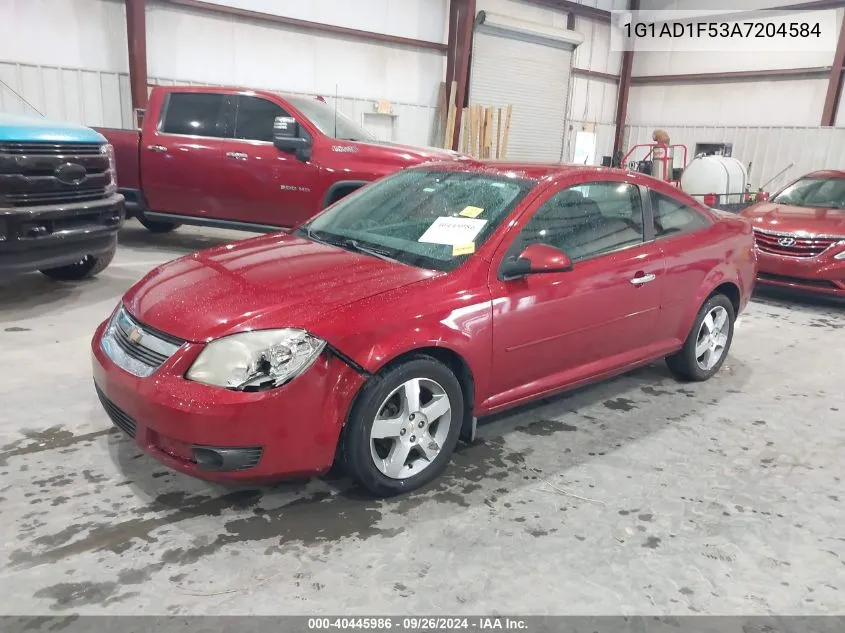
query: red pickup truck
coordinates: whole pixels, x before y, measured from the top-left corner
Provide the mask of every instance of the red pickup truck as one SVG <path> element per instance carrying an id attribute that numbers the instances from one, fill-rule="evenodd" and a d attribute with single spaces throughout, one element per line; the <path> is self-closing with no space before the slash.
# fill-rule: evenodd
<path id="1" fill-rule="evenodd" d="M 262 231 L 295 226 L 361 186 L 403 168 L 431 160 L 462 159 L 460 154 L 447 150 L 403 145 L 378 141 L 362 127 L 315 97 L 231 88 L 185 86 L 153 88 L 140 130 L 98 129 L 114 147 L 119 192 L 125 196 L 128 217 L 134 216 L 152 232 L 168 232 L 184 223 Z"/>

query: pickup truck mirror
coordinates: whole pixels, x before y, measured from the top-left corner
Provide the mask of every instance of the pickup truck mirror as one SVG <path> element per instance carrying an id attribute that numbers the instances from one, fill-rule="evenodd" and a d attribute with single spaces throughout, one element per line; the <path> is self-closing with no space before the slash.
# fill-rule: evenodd
<path id="1" fill-rule="evenodd" d="M 300 125 L 291 117 L 279 117 L 274 118 L 273 142 L 276 148 L 282 151 L 290 152 L 294 152 L 299 160 L 306 161 L 310 158 L 312 142 L 309 134 L 301 134 Z"/>

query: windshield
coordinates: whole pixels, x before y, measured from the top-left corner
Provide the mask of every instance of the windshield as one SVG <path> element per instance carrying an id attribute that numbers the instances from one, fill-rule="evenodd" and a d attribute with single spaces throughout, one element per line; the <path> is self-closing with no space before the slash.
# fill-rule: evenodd
<path id="1" fill-rule="evenodd" d="M 350 195 L 297 230 L 298 235 L 416 266 L 441 271 L 453 270 L 465 261 L 488 237 L 533 186 L 533 182 L 512 178 L 467 172 L 412 169 L 389 176 Z"/>
<path id="2" fill-rule="evenodd" d="M 772 200 L 776 203 L 797 206 L 822 208 L 845 209 L 845 178 L 803 178 L 787 187 Z"/>
<path id="3" fill-rule="evenodd" d="M 351 119 L 340 112 L 335 113 L 334 108 L 312 97 L 306 97 L 285 95 L 285 99 L 289 102 L 314 124 L 323 134 L 340 140 L 359 141 L 374 141 L 375 137 Z"/>

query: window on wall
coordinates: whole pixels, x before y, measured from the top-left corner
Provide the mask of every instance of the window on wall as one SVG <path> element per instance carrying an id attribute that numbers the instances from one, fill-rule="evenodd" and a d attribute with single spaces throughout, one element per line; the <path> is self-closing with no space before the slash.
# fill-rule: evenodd
<path id="1" fill-rule="evenodd" d="M 229 96 L 221 94 L 195 93 L 171 93 L 168 98 L 161 128 L 162 133 L 202 136 L 209 137 L 228 137 L 231 131 L 228 125 L 227 116 Z"/>
<path id="2" fill-rule="evenodd" d="M 565 189 L 555 194 L 538 209 L 515 241 L 509 254 L 516 254 L 530 244 L 541 243 L 552 246 L 564 252 L 574 261 L 587 259 L 640 243 L 644 241 L 642 205 L 638 186 L 617 182 L 602 182 L 581 185 Z"/>
<path id="3" fill-rule="evenodd" d="M 652 191 L 650 192 L 654 221 L 655 237 L 660 238 L 694 231 L 709 226 L 709 221 L 702 214 L 679 201 L 667 195 Z"/>
<path id="4" fill-rule="evenodd" d="M 278 105 L 266 99 L 258 97 L 240 95 L 238 99 L 235 126 L 235 138 L 249 140 L 272 142 L 273 138 L 273 124 L 276 116 L 291 116 Z"/>

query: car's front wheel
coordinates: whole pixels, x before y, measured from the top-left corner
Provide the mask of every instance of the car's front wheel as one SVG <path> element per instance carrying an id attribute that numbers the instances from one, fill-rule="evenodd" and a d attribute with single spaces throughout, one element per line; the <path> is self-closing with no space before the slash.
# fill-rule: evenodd
<path id="1" fill-rule="evenodd" d="M 671 371 L 683 379 L 694 381 L 706 381 L 720 369 L 728 354 L 732 341 L 736 314 L 730 299 L 723 294 L 716 294 L 709 299 L 700 310 L 682 349 L 665 360 Z"/>
<path id="2" fill-rule="evenodd" d="M 78 261 L 68 265 L 46 269 L 40 271 L 49 278 L 60 281 L 76 281 L 89 278 L 94 276 L 106 269 L 113 259 L 116 251 L 116 244 L 112 249 L 97 256 L 91 255 L 87 255 Z"/>
<path id="3" fill-rule="evenodd" d="M 364 388 L 351 412 L 343 437 L 342 455 L 346 470 L 359 483 L 377 496 L 389 496 L 416 489 L 430 482 L 443 472 L 458 441 L 464 413 L 464 400 L 460 383 L 447 366 L 428 356 L 417 356 L 393 366 L 372 379 Z"/>
<path id="4" fill-rule="evenodd" d="M 149 231 L 156 234 L 160 234 L 172 232 L 172 231 L 181 226 L 181 224 L 172 222 L 156 220 L 152 220 L 142 217 L 137 218 L 141 224 Z"/>

